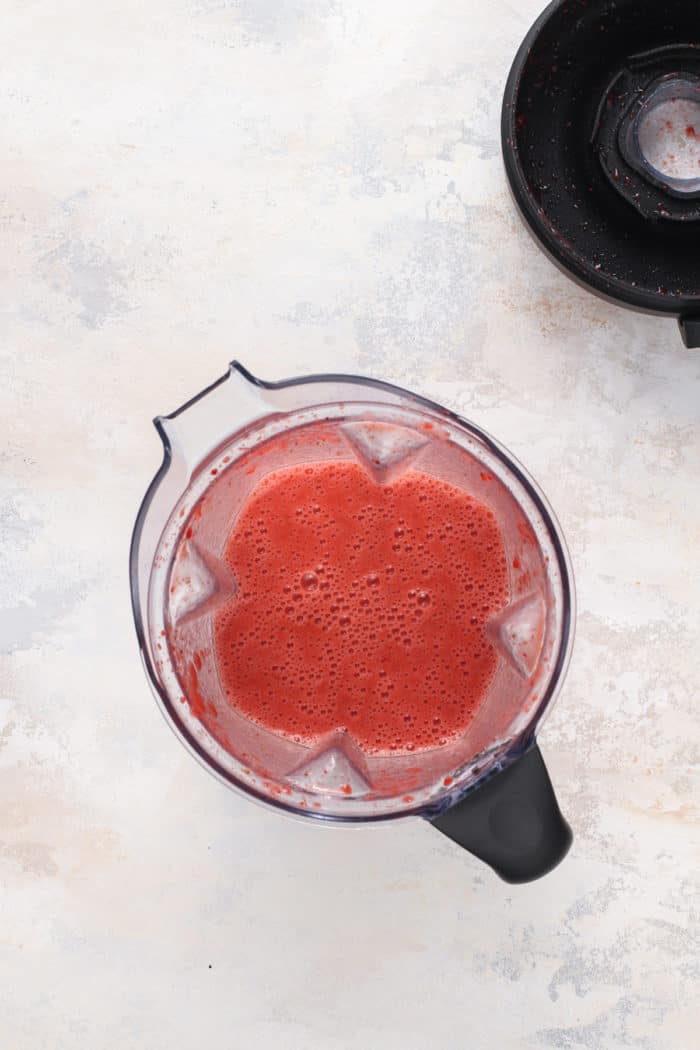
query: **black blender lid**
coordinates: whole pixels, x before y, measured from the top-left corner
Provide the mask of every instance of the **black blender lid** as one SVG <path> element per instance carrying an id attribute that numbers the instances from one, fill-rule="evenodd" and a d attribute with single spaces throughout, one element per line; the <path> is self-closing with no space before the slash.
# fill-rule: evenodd
<path id="1" fill-rule="evenodd" d="M 700 347 L 700 163 L 695 177 L 654 166 L 659 162 L 644 141 L 648 118 L 664 104 L 680 105 L 679 112 L 700 111 L 700 19 L 697 3 L 683 0 L 554 0 L 530 30 L 515 58 L 506 87 L 502 116 L 502 144 L 508 180 L 525 221 L 547 252 L 576 279 L 603 296 L 638 309 L 678 316 L 686 346 Z M 674 131 L 674 135 L 700 139 L 700 119 L 696 126 L 688 122 Z"/>

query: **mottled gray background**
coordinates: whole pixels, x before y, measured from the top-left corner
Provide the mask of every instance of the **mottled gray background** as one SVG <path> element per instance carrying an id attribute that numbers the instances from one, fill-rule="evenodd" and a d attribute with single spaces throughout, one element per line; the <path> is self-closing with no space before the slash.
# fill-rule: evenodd
<path id="1" fill-rule="evenodd" d="M 1 444 L 0 557 L 0 1040 L 3 1050 L 197 1050 L 206 1045 L 263 1050 L 421 1050 L 430 1047 L 691 1050 L 700 1025 L 698 754 L 700 355 L 683 350 L 673 323 L 626 313 L 577 290 L 539 253 L 513 212 L 502 174 L 498 135 L 500 97 L 508 66 L 541 0 L 100 0 L 3 0 L 0 81 Z M 542 883 L 511 889 L 420 821 L 361 833 L 301 826 L 245 803 L 207 777 L 166 730 L 147 689 L 133 636 L 125 568 L 131 521 L 161 454 L 150 417 L 173 408 L 223 372 L 234 355 L 267 378 L 328 369 L 368 372 L 432 394 L 497 434 L 542 481 L 570 541 L 581 599 L 578 642 L 568 683 L 541 740 L 577 840 L 566 863 Z"/>

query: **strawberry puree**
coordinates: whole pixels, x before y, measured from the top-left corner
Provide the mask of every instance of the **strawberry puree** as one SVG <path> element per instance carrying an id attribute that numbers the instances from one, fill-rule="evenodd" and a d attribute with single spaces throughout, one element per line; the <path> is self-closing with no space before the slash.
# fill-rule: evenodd
<path id="1" fill-rule="evenodd" d="M 503 544 L 494 515 L 487 506 L 453 486 L 418 472 L 407 472 L 390 485 L 378 485 L 356 462 L 333 462 L 284 469 L 267 476 L 253 491 L 226 543 L 225 560 L 239 582 L 238 595 L 215 614 L 214 635 L 217 668 L 227 702 L 255 722 L 290 739 L 312 745 L 333 730 L 346 728 L 365 753 L 405 752 L 441 746 L 465 731 L 479 709 L 495 672 L 497 660 L 484 625 L 508 603 L 509 579 Z"/>

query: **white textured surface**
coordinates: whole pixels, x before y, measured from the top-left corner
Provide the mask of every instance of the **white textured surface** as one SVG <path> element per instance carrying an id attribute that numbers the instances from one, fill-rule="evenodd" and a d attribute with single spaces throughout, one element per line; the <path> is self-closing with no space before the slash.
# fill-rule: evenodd
<path id="1" fill-rule="evenodd" d="M 698 765 L 700 438 L 700 355 L 684 351 L 673 323 L 634 315 L 603 304 L 572 285 L 544 259 L 517 220 L 504 185 L 498 139 L 500 97 L 508 65 L 541 0 L 138 0 L 4 0 L 0 76 L 2 325 L 0 561 L 0 1044 L 4 1050 L 197 1050 L 206 1045 L 264 1050 L 420 1050 L 430 1047 L 690 1050 L 700 1026 Z M 511 889 L 422 822 L 356 833 L 303 826 L 252 806 L 222 789 L 191 760 L 162 723 L 141 670 L 132 629 L 126 570 L 128 539 L 138 502 L 161 456 L 150 417 L 172 409 L 219 374 L 234 354 L 267 378 L 336 368 L 389 377 L 446 401 L 499 436 L 539 478 L 563 521 L 577 571 L 580 607 L 578 641 L 569 681 L 541 741 L 577 839 L 570 857 L 549 879 Z"/>

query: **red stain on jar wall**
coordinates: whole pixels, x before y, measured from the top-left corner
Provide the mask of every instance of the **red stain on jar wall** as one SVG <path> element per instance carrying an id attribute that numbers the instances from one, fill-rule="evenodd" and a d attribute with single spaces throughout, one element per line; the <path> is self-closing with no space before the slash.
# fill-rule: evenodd
<path id="1" fill-rule="evenodd" d="M 194 663 L 190 663 L 188 667 L 187 676 L 187 697 L 190 709 L 195 718 L 202 720 L 206 717 L 207 707 L 206 701 L 200 690 L 197 669 Z"/>
<path id="2" fill-rule="evenodd" d="M 521 519 L 517 525 L 519 533 L 524 544 L 530 546 L 536 546 L 537 542 L 533 531 L 527 520 Z"/>

